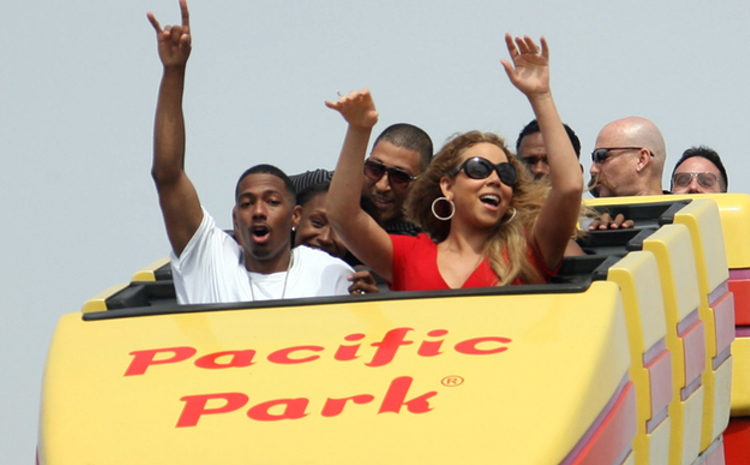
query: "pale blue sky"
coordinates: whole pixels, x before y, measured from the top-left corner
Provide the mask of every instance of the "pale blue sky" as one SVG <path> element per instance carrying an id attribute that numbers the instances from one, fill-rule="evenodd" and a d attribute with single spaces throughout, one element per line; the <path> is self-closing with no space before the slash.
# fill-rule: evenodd
<path id="1" fill-rule="evenodd" d="M 497 131 L 511 142 L 532 115 L 527 102 L 508 82 L 498 60 L 505 56 L 503 33 L 546 35 L 551 49 L 553 90 L 561 116 L 581 136 L 586 170 L 596 133 L 608 121 L 630 115 L 647 116 L 661 128 L 667 143 L 668 171 L 687 146 L 706 143 L 720 152 L 730 173 L 730 192 L 748 192 L 747 121 L 748 93 L 750 7 L 746 2 L 648 1 L 615 2 L 381 1 L 191 1 L 193 44 L 186 87 L 187 169 L 205 205 L 222 226 L 229 227 L 234 180 L 246 166 L 269 161 L 292 173 L 318 167 L 332 168 L 346 127 L 339 115 L 325 108 L 322 101 L 354 88 L 371 87 L 381 118 L 376 131 L 398 120 L 419 124 L 431 134 L 437 147 L 452 133 L 474 129 Z M 161 71 L 152 30 L 144 15 L 150 8 L 164 25 L 180 20 L 177 0 L 10 1 L 0 4 L 0 150 L 3 162 L 0 187 L 8 212 L 0 238 L 3 245 L 2 367 L 0 463 L 33 463 L 41 382 L 47 347 L 60 314 L 78 311 L 85 300 L 111 285 L 127 281 L 135 270 L 167 254 L 168 246 L 149 173 L 154 104 Z"/>

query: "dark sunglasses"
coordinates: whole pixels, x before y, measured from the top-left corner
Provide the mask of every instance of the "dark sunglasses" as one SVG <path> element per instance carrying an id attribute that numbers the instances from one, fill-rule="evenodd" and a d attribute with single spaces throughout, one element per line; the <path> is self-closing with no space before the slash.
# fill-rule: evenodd
<path id="1" fill-rule="evenodd" d="M 388 179 L 392 186 L 397 187 L 403 187 L 418 178 L 398 168 L 388 166 L 378 161 L 367 159 L 364 164 L 364 175 L 369 179 L 373 181 L 377 181 L 381 179 L 384 174 L 388 173 Z"/>
<path id="2" fill-rule="evenodd" d="M 457 168 L 452 172 L 452 176 L 457 175 L 462 169 L 470 179 L 484 179 L 490 176 L 493 171 L 496 171 L 502 183 L 510 186 L 514 186 L 517 180 L 517 172 L 514 166 L 506 161 L 498 164 L 494 164 L 482 157 L 473 157 L 466 160 Z"/>
<path id="3" fill-rule="evenodd" d="M 618 150 L 641 150 L 643 147 L 613 147 L 611 148 L 602 148 L 596 149 L 592 152 L 591 156 L 593 163 L 604 163 L 608 159 L 613 156 L 612 151 Z M 650 155 L 653 156 L 653 152 L 649 151 Z"/>
<path id="4" fill-rule="evenodd" d="M 718 181 L 717 177 L 713 173 L 705 172 L 683 172 L 673 174 L 672 182 L 674 186 L 684 187 L 689 185 L 692 181 L 693 178 L 697 178 L 699 184 L 706 188 L 713 188 Z"/>

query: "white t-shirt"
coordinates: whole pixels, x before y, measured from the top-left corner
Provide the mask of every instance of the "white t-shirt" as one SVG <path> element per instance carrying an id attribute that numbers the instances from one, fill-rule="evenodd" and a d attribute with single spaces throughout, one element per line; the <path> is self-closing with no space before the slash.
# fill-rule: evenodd
<path id="1" fill-rule="evenodd" d="M 350 284 L 345 278 L 354 271 L 349 265 L 323 251 L 303 246 L 292 249 L 292 262 L 290 270 L 269 274 L 248 272 L 243 263 L 243 249 L 233 238 L 217 227 L 213 219 L 204 209 L 202 222 L 179 257 L 170 254 L 174 285 L 179 304 L 213 303 L 223 303 L 245 301 L 260 300 L 276 299 L 287 298 L 346 295 Z"/>

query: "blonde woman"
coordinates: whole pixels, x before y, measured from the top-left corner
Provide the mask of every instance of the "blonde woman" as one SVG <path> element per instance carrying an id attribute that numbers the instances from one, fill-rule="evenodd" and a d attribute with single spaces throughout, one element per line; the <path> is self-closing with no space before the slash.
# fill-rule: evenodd
<path id="1" fill-rule="evenodd" d="M 583 180 L 576 156 L 555 107 L 549 87 L 548 47 L 545 38 L 541 38 L 541 49 L 528 37 L 514 39 L 506 35 L 506 43 L 512 61 L 501 61 L 512 84 L 526 95 L 538 121 L 548 154 L 550 186 L 546 189 L 530 181 L 522 166 L 506 147 L 500 136 L 474 131 L 460 135 L 447 143 L 434 158 L 429 168 L 415 182 L 406 205 L 407 215 L 425 231 L 415 238 L 404 236 L 390 236 L 360 208 L 358 198 L 350 193 L 361 191 L 364 158 L 370 133 L 378 117 L 372 98 L 367 90 L 352 93 L 326 105 L 340 112 L 349 125 L 329 193 L 328 208 L 330 221 L 349 250 L 389 282 L 393 290 L 426 290 L 543 282 L 556 272 L 577 222 L 581 200 Z"/>

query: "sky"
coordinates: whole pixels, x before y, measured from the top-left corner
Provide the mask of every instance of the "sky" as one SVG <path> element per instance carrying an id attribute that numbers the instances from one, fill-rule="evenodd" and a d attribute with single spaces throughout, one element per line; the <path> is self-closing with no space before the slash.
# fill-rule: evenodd
<path id="1" fill-rule="evenodd" d="M 750 192 L 746 134 L 750 56 L 744 49 L 749 42 L 750 4 L 739 0 L 721 1 L 540 2 L 383 0 L 378 2 L 193 0 L 190 5 L 193 50 L 188 65 L 184 104 L 187 133 L 186 169 L 203 203 L 222 227 L 230 227 L 234 183 L 243 169 L 258 163 L 273 163 L 291 174 L 321 167 L 333 169 L 346 127 L 342 118 L 322 103 L 350 90 L 369 86 L 381 117 L 374 133 L 395 122 L 410 122 L 425 129 L 439 148 L 450 135 L 474 129 L 497 132 L 513 145 L 520 129 L 534 117 L 526 99 L 510 84 L 498 60 L 507 57 L 503 33 L 547 37 L 551 59 L 551 85 L 560 116 L 579 134 L 586 172 L 597 131 L 607 122 L 634 114 L 649 118 L 660 128 L 668 145 L 665 181 L 683 150 L 702 143 L 718 150 L 729 173 L 729 192 Z M 110 286 L 128 281 L 135 271 L 168 254 L 169 249 L 150 173 L 153 115 L 161 70 L 153 31 L 145 16 L 150 9 L 164 26 L 180 21 L 177 0 L 70 0 L 65 2 L 8 0 L 0 3 L 0 157 L 0 192 L 8 213 L 1 229 L 3 310 L 1 315 L 0 360 L 6 373 L 0 378 L 0 463 L 32 463 L 37 436 L 39 401 L 46 355 L 58 317 L 79 310 L 85 301 Z"/>

